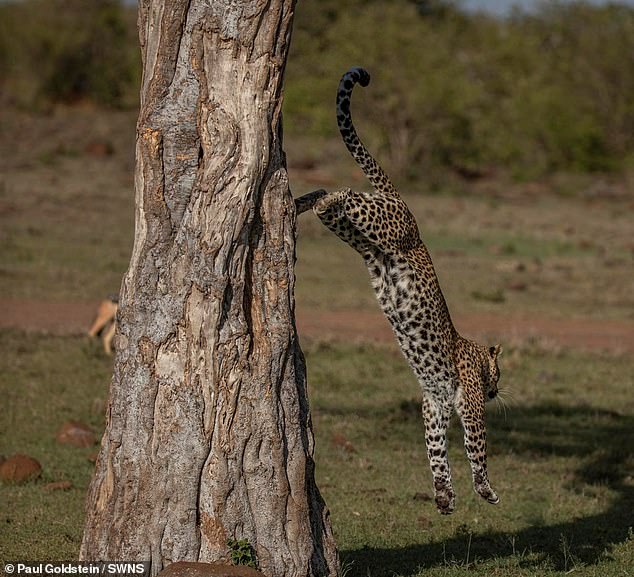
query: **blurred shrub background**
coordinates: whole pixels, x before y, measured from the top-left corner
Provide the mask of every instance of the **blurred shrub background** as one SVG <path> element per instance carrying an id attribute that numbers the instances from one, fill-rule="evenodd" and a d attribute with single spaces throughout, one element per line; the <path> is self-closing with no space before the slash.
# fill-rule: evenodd
<path id="1" fill-rule="evenodd" d="M 135 9 L 123 6 L 115 0 L 25 0 L 0 4 L 0 76 L 1 104 L 42 111 L 57 103 L 74 103 L 88 100 L 100 105 L 115 107 L 128 107 L 136 105 L 141 72 Z"/>
<path id="2" fill-rule="evenodd" d="M 318 142 L 336 137 L 333 103 L 338 78 L 351 65 L 363 65 L 374 74 L 372 88 L 356 96 L 354 107 L 358 117 L 377 118 L 376 123 L 359 123 L 362 135 L 390 171 L 402 180 L 421 176 L 454 174 L 467 178 L 501 175 L 524 181 L 559 172 L 622 172 L 634 167 L 634 8 L 617 4 L 594 6 L 581 3 L 547 3 L 531 13 L 516 11 L 504 19 L 461 11 L 457 4 L 435 0 L 301 0 L 297 3 L 293 42 L 287 70 L 285 128 L 287 135 Z M 129 108 L 137 105 L 140 68 L 135 9 L 112 0 L 25 0 L 0 4 L 0 105 L 42 111 L 61 103 L 91 102 L 108 107 Z"/>

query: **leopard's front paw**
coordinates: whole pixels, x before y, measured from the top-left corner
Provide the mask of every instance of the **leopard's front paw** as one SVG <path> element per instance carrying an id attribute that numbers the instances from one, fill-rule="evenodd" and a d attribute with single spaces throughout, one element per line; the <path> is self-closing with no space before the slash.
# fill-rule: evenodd
<path id="1" fill-rule="evenodd" d="M 346 198 L 351 193 L 351 188 L 343 188 L 320 197 L 314 204 L 313 209 L 317 216 L 323 216 L 332 206 L 341 205 Z"/>
<path id="2" fill-rule="evenodd" d="M 500 499 L 496 493 L 491 487 L 488 480 L 482 478 L 476 475 L 473 480 L 474 482 L 474 489 L 483 499 L 487 500 L 490 504 L 495 504 L 499 503 Z"/>
<path id="3" fill-rule="evenodd" d="M 455 506 L 455 493 L 450 485 L 436 484 L 435 489 L 435 500 L 438 512 L 441 514 L 446 515 L 453 513 Z"/>
<path id="4" fill-rule="evenodd" d="M 490 503 L 493 504 L 498 504 L 500 500 L 499 497 L 492 488 L 488 487 L 480 487 L 476 489 L 476 490 L 479 495 Z"/>
<path id="5" fill-rule="evenodd" d="M 313 208 L 318 200 L 324 197 L 327 193 L 325 189 L 320 189 L 315 191 L 305 194 L 300 197 L 294 199 L 297 216 Z"/>

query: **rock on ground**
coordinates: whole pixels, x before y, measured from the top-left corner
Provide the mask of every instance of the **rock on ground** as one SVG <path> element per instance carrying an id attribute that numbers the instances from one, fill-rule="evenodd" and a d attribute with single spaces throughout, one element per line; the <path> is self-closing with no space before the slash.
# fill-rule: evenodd
<path id="1" fill-rule="evenodd" d="M 39 462 L 35 459 L 29 456 L 22 454 L 15 454 L 4 461 L 0 466 L 0 479 L 4 481 L 19 483 L 23 483 L 38 478 L 41 474 L 42 468 Z"/>

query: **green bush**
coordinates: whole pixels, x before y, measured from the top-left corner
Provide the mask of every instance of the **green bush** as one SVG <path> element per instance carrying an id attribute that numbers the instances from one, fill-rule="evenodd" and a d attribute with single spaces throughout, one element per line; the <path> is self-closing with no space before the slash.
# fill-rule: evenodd
<path id="1" fill-rule="evenodd" d="M 351 64 L 367 67 L 374 79 L 369 89 L 356 91 L 353 110 L 361 136 L 396 180 L 452 172 L 468 178 L 500 173 L 524 180 L 558 172 L 616 171 L 634 162 L 634 9 L 626 6 L 544 3 L 534 15 L 516 12 L 506 20 L 462 12 L 447 0 L 303 0 L 297 4 L 285 94 L 285 128 L 289 134 L 317 140 L 337 138 L 333 99 L 340 76 Z M 136 105 L 140 78 L 140 62 L 134 10 L 114 0 L 25 0 L 0 4 L 0 102 L 29 108 L 48 107 L 51 103 L 89 100 L 112 107 Z"/>
<path id="2" fill-rule="evenodd" d="M 346 9 L 331 1 L 305 0 L 297 5 L 296 30 L 289 63 L 286 102 L 289 132 L 333 137 L 336 132 L 333 101 L 338 78 L 351 65 L 362 65 L 371 71 L 374 81 L 367 90 L 357 90 L 353 107 L 360 134 L 390 172 L 403 178 L 439 168 L 471 177 L 501 171 L 520 178 L 532 178 L 558 171 L 601 171 L 617 169 L 634 152 L 634 9 L 615 5 L 600 7 L 577 4 L 547 4 L 535 15 L 517 13 L 508 20 L 463 13 L 447 4 L 443 10 L 429 10 L 428 3 L 382 0 L 348 3 Z"/>
<path id="3" fill-rule="evenodd" d="M 0 5 L 0 64 L 2 68 L 3 101 L 30 108 L 46 106 L 51 103 L 90 100 L 107 106 L 124 106 L 136 103 L 140 75 L 138 42 L 136 38 L 133 12 L 124 8 L 115 0 L 27 0 Z"/>

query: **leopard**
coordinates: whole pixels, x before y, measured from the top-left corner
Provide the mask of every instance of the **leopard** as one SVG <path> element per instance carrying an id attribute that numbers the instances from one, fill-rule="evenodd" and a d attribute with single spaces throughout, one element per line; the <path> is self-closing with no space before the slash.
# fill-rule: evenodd
<path id="1" fill-rule="evenodd" d="M 359 138 L 349 109 L 354 85 L 369 86 L 370 75 L 364 68 L 353 67 L 342 76 L 338 88 L 336 102 L 337 124 L 344 144 L 372 186 L 372 192 L 359 192 L 347 187 L 331 192 L 321 188 L 295 199 L 296 214 L 300 214 L 311 209 L 326 227 L 361 255 L 368 270 L 371 283 L 381 308 L 391 325 L 401 350 L 417 379 L 422 391 L 422 413 L 427 456 L 431 472 L 435 504 L 439 513 L 446 515 L 454 512 L 456 495 L 453 486 L 448 453 L 447 432 L 454 409 L 459 416 L 464 432 L 464 448 L 470 467 L 474 491 L 492 505 L 501 501 L 488 480 L 485 404 L 498 395 L 500 345 L 486 346 L 462 337 L 455 328 L 428 250 L 421 239 L 415 218 L 387 175 Z"/>

